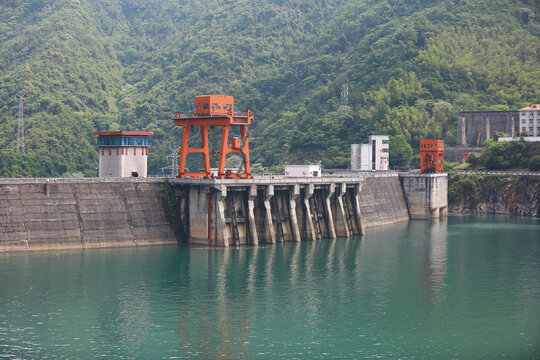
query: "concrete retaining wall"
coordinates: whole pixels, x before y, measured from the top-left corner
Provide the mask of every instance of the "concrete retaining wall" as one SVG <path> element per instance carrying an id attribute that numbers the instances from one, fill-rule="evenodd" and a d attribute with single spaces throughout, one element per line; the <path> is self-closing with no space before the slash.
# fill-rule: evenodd
<path id="1" fill-rule="evenodd" d="M 169 244 L 177 244 L 177 240 L 166 219 L 162 204 L 164 182 L 104 181 L 95 180 L 84 182 L 75 182 L 68 180 L 49 181 L 45 179 L 30 179 L 27 183 L 20 181 L 1 181 L 0 186 L 0 251 L 30 250 L 79 249 L 106 247 Z"/>

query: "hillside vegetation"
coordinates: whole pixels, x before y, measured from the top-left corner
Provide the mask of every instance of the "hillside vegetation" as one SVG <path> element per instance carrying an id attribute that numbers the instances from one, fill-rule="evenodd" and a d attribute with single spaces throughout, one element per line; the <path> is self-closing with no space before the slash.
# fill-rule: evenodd
<path id="1" fill-rule="evenodd" d="M 79 172 L 91 177 L 97 175 L 98 160 L 93 130 L 153 130 L 149 160 L 151 174 L 168 165 L 165 156 L 180 145 L 181 130 L 174 127 L 170 119 L 176 111 L 190 112 L 196 94 L 223 93 L 234 95 L 237 109 L 250 108 L 255 114 L 251 142 L 252 162 L 265 166 L 321 160 L 326 168 L 347 166 L 350 143 L 363 143 L 371 133 L 401 135 L 416 149 L 422 137 L 444 138 L 447 144 L 455 143 L 457 112 L 461 109 L 513 109 L 540 102 L 540 4 L 534 0 L 272 0 L 185 0 L 5 0 L 0 6 L 0 176 L 69 176 Z M 26 155 L 17 154 L 18 95 L 25 98 Z M 349 95 L 346 102 L 341 94 L 343 84 L 348 84 Z M 199 165 L 195 154 L 188 162 L 193 169 Z"/>

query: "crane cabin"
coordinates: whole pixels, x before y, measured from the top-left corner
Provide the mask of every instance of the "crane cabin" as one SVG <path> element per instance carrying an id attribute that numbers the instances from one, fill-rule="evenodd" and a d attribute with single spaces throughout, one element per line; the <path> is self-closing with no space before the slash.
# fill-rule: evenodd
<path id="1" fill-rule="evenodd" d="M 227 95 L 200 95 L 195 97 L 195 114 L 208 115 L 216 115 L 218 116 L 227 115 L 234 112 L 234 97 Z"/>

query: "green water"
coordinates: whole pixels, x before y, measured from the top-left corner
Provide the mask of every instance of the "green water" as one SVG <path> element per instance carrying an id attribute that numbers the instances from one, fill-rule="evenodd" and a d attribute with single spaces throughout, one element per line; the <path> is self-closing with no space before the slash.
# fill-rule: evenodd
<path id="1" fill-rule="evenodd" d="M 280 358 L 486 359 L 534 359 L 540 357 L 540 221 L 532 219 L 466 217 L 437 221 L 415 221 L 368 230 L 366 237 L 225 250 L 179 247 L 156 247 L 83 251 L 0 254 L 0 359 L 113 358 L 165 359 L 184 358 Z"/>

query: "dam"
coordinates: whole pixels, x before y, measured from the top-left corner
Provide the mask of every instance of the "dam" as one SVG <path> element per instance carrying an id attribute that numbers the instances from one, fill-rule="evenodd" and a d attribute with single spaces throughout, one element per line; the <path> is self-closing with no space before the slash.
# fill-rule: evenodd
<path id="1" fill-rule="evenodd" d="M 0 179 L 0 251 L 83 249 L 129 246 L 195 244 L 221 247 L 322 239 L 362 235 L 371 227 L 415 219 L 426 219 L 447 215 L 447 175 L 386 172 L 367 172 L 363 173 L 347 173 L 317 178 L 290 178 L 276 175 L 260 176 L 251 179 L 119 178 L 45 179 Z"/>

